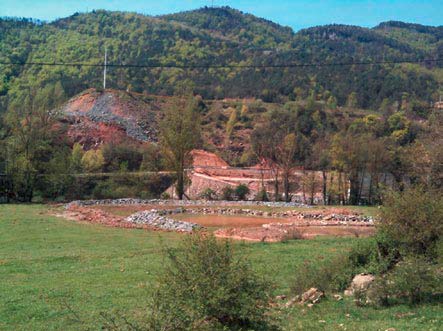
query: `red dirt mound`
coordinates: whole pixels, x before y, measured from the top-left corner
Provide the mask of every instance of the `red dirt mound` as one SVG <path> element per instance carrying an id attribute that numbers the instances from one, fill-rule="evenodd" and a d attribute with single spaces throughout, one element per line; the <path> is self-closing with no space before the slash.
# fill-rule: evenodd
<path id="1" fill-rule="evenodd" d="M 73 142 L 77 142 L 81 144 L 87 149 L 99 147 L 102 143 L 113 142 L 121 142 L 125 141 L 138 142 L 156 141 L 157 137 L 157 133 L 156 129 L 159 106 L 159 101 L 145 96 L 135 96 L 126 92 L 113 90 L 97 91 L 93 89 L 89 89 L 69 100 L 60 110 L 64 116 L 63 121 L 69 124 L 68 131 L 68 136 Z"/>

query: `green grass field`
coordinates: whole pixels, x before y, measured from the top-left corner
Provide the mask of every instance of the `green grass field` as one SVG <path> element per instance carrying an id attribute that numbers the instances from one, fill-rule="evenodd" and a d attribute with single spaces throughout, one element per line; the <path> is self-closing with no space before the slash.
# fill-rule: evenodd
<path id="1" fill-rule="evenodd" d="M 100 313 L 120 311 L 140 319 L 163 263 L 161 251 L 164 245 L 175 245 L 181 235 L 169 233 L 152 233 L 140 230 L 113 229 L 99 226 L 75 223 L 49 215 L 47 205 L 0 205 L 0 330 L 99 330 L 102 324 Z M 359 308 L 350 300 L 337 302 L 332 299 L 327 299 L 312 308 L 296 307 L 281 313 L 282 324 L 286 330 L 386 330 L 390 328 L 397 330 L 440 330 L 443 323 L 443 306 L 429 304 L 418 307 L 398 306 L 385 309 Z M 306 260 L 325 260 L 351 247 L 358 239 L 321 238 L 309 241 L 294 241 L 277 244 L 238 244 L 236 249 L 250 260 L 255 270 L 272 280 L 276 284 L 275 294 L 287 294 L 294 270 Z"/>

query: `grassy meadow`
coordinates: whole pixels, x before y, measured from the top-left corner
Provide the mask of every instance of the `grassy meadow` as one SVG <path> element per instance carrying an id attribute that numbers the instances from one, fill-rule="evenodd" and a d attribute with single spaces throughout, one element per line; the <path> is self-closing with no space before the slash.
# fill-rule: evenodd
<path id="1" fill-rule="evenodd" d="M 136 319 L 141 318 L 163 264 L 162 247 L 176 245 L 181 235 L 170 233 L 157 233 L 138 230 L 107 228 L 102 226 L 76 223 L 52 216 L 53 209 L 44 205 L 0 205 L 0 330 L 99 330 L 103 322 L 101 314 L 119 312 Z M 357 307 L 350 299 L 336 302 L 332 297 L 311 308 L 298 306 L 280 313 L 282 326 L 288 330 L 440 330 L 443 323 L 443 306 L 429 303 L 418 307 L 398 306 L 382 309 Z M 314 240 L 292 241 L 276 244 L 237 244 L 237 250 L 248 258 L 256 271 L 271 280 L 275 285 L 275 294 L 288 294 L 294 270 L 306 260 L 324 261 L 348 249 L 359 240 L 369 240 L 353 238 L 319 238 Z"/>

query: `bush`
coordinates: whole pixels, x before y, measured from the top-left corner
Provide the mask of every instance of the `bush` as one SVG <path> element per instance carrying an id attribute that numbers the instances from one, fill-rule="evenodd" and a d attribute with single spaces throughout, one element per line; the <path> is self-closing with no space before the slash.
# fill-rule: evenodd
<path id="1" fill-rule="evenodd" d="M 255 197 L 255 199 L 253 200 L 260 201 L 269 201 L 269 198 L 267 193 L 265 189 L 263 189 L 259 191 Z"/>
<path id="2" fill-rule="evenodd" d="M 217 199 L 217 195 L 215 191 L 210 188 L 206 188 L 203 192 L 202 191 L 199 197 L 204 200 L 208 200 L 210 201 L 215 200 Z"/>
<path id="3" fill-rule="evenodd" d="M 235 192 L 233 188 L 229 186 L 226 186 L 222 191 L 222 199 L 227 201 L 231 201 L 234 200 L 234 196 Z"/>
<path id="4" fill-rule="evenodd" d="M 250 190 L 248 186 L 244 184 L 239 184 L 235 189 L 235 194 L 239 201 L 240 200 L 246 200 L 247 196 L 250 192 Z"/>
<path id="5" fill-rule="evenodd" d="M 369 301 L 377 305 L 388 305 L 394 303 L 407 303 L 413 305 L 427 300 L 431 300 L 436 293 L 442 290 L 439 286 L 441 282 L 438 277 L 436 266 L 424 260 L 422 256 L 409 256 L 399 263 L 389 272 L 382 276 L 378 277 L 374 285 L 368 293 L 368 297 Z"/>
<path id="6" fill-rule="evenodd" d="M 442 236 L 443 230 L 443 194 L 430 191 L 420 187 L 418 188 L 410 188 L 402 192 L 391 192 L 385 197 L 380 226 L 381 231 L 398 244 L 398 248 L 406 255 L 411 253 L 431 255 L 435 254 L 436 244 Z"/>
<path id="7" fill-rule="evenodd" d="M 307 262 L 300 268 L 296 272 L 292 286 L 292 291 L 296 294 L 301 294 L 313 286 L 323 291 L 329 291 L 333 292 L 345 290 L 349 285 L 355 275 L 362 273 L 378 273 L 380 268 L 381 262 L 377 250 L 376 242 L 373 240 L 366 240 L 368 241 L 359 242 L 348 252 L 337 256 L 326 262 L 320 263 L 316 262 Z"/>
<path id="8" fill-rule="evenodd" d="M 149 330 L 274 330 L 273 324 L 269 317 L 270 307 L 270 286 L 255 275 L 247 262 L 235 255 L 231 244 L 227 241 L 219 241 L 213 236 L 208 236 L 201 234 L 194 234 L 184 239 L 182 243 L 178 249 L 167 249 L 166 254 L 168 262 L 164 275 L 160 278 L 160 282 L 150 308 L 149 325 Z"/>
<path id="9" fill-rule="evenodd" d="M 104 160 L 103 154 L 101 150 L 88 150 L 90 151 L 85 152 L 81 160 L 81 165 L 85 172 L 90 173 L 97 172 L 101 172 L 105 163 L 105 158 Z"/>
<path id="10" fill-rule="evenodd" d="M 311 262 L 307 262 L 300 268 L 296 272 L 294 280 L 291 287 L 292 292 L 297 295 L 304 293 L 307 290 L 312 287 L 318 288 L 320 290 L 325 292 L 330 291 L 341 291 L 345 289 L 353 278 L 354 271 L 350 264 L 347 255 L 340 255 L 326 263 L 320 264 Z"/>

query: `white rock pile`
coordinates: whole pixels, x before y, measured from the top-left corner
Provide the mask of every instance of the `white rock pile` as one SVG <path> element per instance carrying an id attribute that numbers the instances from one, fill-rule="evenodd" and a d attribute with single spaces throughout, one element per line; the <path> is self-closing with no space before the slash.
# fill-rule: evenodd
<path id="1" fill-rule="evenodd" d="M 155 210 L 151 210 L 149 211 L 142 211 L 131 215 L 125 219 L 125 221 L 141 225 L 146 225 L 154 228 L 168 231 L 185 232 L 192 232 L 203 228 L 199 225 L 194 223 L 179 221 L 164 216 L 164 212 Z"/>

